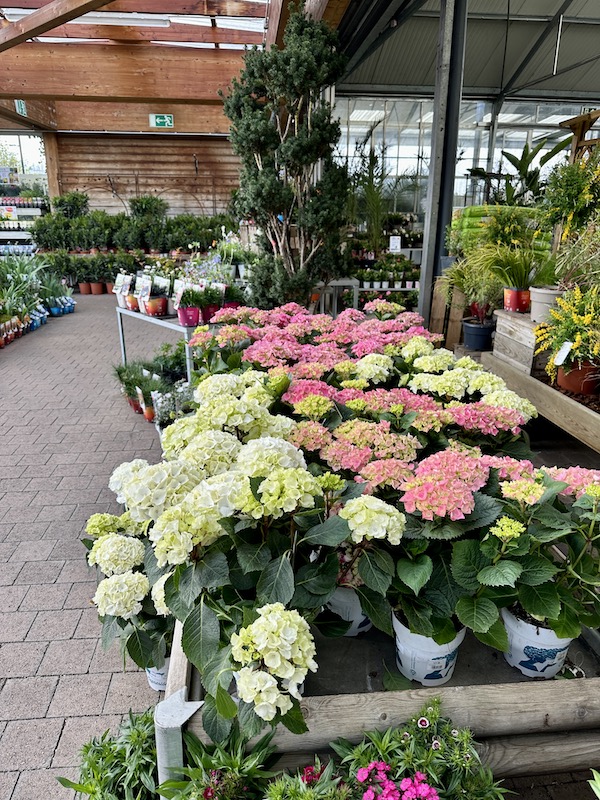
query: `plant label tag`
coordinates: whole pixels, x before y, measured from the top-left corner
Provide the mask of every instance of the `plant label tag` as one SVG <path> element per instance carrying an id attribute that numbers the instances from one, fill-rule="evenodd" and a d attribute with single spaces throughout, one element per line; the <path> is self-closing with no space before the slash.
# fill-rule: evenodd
<path id="1" fill-rule="evenodd" d="M 558 366 L 560 366 L 564 363 L 568 356 L 573 346 L 573 342 L 567 340 L 561 347 L 558 351 L 554 359 L 554 363 Z"/>
<path id="2" fill-rule="evenodd" d="M 142 390 L 140 387 L 137 386 L 135 387 L 139 403 L 144 411 L 146 407 Z"/>
<path id="3" fill-rule="evenodd" d="M 175 300 L 179 295 L 179 300 L 176 302 L 180 303 L 179 302 L 181 295 L 180 290 L 183 290 L 185 286 L 185 282 L 181 279 L 175 279 L 173 285 L 173 299 Z"/>
<path id="4" fill-rule="evenodd" d="M 399 253 L 401 249 L 401 236 L 394 235 L 389 237 L 389 251 L 392 253 Z"/>
<path id="5" fill-rule="evenodd" d="M 181 299 L 182 296 L 185 290 L 185 286 L 183 285 L 177 289 L 173 305 L 174 305 L 175 310 L 178 310 L 180 305 Z"/>

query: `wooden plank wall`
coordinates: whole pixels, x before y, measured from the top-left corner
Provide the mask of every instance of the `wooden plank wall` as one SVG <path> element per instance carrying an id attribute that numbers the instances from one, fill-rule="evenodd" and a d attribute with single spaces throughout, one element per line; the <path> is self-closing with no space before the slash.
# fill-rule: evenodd
<path id="1" fill-rule="evenodd" d="M 170 206 L 170 214 L 189 213 L 211 215 L 225 210 L 231 198 L 231 192 L 239 185 L 239 160 L 233 153 L 226 137 L 191 137 L 57 134 L 59 172 L 58 179 L 61 193 L 76 190 L 88 193 L 90 197 L 90 207 L 117 213 L 126 210 L 126 203 L 129 198 L 145 194 L 155 194 L 167 200 Z"/>

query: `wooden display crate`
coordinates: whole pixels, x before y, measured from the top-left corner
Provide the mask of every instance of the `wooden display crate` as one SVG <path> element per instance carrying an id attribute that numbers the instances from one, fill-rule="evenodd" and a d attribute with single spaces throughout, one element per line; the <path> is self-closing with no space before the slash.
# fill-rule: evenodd
<path id="1" fill-rule="evenodd" d="M 536 323 L 532 322 L 529 314 L 525 314 L 496 310 L 494 314 L 496 318 L 496 328 L 493 352 L 498 359 L 512 365 L 518 370 L 528 375 L 538 376 L 544 373 L 544 368 L 548 359 L 548 354 L 535 355 L 536 346 L 535 333 Z"/>
<path id="2" fill-rule="evenodd" d="M 408 689 L 404 691 L 321 695 L 304 697 L 301 704 L 309 731 L 302 735 L 294 735 L 280 725 L 273 742 L 282 754 L 278 766 L 292 768 L 306 764 L 317 753 L 327 753 L 330 740 L 341 737 L 357 742 L 366 730 L 383 729 L 401 724 L 416 713 L 432 698 L 439 697 L 445 714 L 459 726 L 470 726 L 480 744 L 482 761 L 491 767 L 497 776 L 513 776 L 590 768 L 600 764 L 600 677 L 559 681 L 535 681 L 517 676 L 512 669 L 510 679 L 518 682 Z M 171 719 L 180 725 L 187 721 L 187 728 L 206 741 L 201 719 L 201 689 L 198 677 L 181 650 L 180 639 L 181 626 L 177 623 L 165 701 L 157 706 L 157 740 L 159 755 L 159 776 L 163 780 L 182 766 L 181 732 L 172 725 L 167 737 L 165 732 Z M 487 647 L 485 657 L 491 662 L 500 663 L 501 656 Z M 598 637 L 592 634 L 592 644 Z"/>

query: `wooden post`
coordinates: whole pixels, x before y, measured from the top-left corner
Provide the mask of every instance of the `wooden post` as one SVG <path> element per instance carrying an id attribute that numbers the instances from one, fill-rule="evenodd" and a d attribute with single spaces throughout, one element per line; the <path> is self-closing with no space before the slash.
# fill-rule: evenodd
<path id="1" fill-rule="evenodd" d="M 61 195 L 59 162 L 58 141 L 57 134 L 53 132 L 44 132 L 43 138 L 46 160 L 46 167 L 48 183 L 48 192 L 51 199 Z"/>
<path id="2" fill-rule="evenodd" d="M 448 349 L 452 349 L 454 345 L 460 343 L 462 332 L 462 321 L 467 303 L 465 296 L 460 290 L 454 288 L 452 298 L 445 344 Z"/>

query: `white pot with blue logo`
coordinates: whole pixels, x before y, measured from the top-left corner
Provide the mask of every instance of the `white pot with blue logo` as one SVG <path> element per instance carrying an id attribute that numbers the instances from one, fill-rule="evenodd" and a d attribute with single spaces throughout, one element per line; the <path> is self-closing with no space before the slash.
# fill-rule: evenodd
<path id="1" fill-rule="evenodd" d="M 166 689 L 170 658 L 166 657 L 163 666 L 159 668 L 155 667 L 146 668 L 146 672 L 148 683 L 151 689 L 158 691 L 165 691 Z"/>
<path id="2" fill-rule="evenodd" d="M 554 677 L 563 667 L 572 639 L 561 639 L 551 629 L 534 625 L 518 618 L 507 609 L 501 609 L 501 615 L 508 635 L 509 649 L 504 655 L 508 664 L 516 668 L 525 676 L 548 679 Z"/>
<path id="3" fill-rule="evenodd" d="M 350 622 L 350 626 L 344 635 L 347 637 L 354 637 L 371 629 L 372 625 L 371 621 L 367 615 L 362 610 L 359 597 L 356 592 L 352 587 L 344 586 L 338 586 L 325 606 L 340 617 L 345 621 Z"/>
<path id="4" fill-rule="evenodd" d="M 456 663 L 459 647 L 465 637 L 466 629 L 461 629 L 453 640 L 447 644 L 439 645 L 434 639 L 413 633 L 397 619 L 396 615 L 392 612 L 392 621 L 395 635 L 396 647 L 396 662 L 399 672 L 409 679 L 419 682 L 424 686 L 436 687 L 445 684 L 452 676 Z"/>

